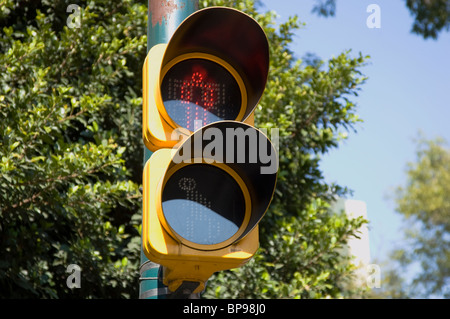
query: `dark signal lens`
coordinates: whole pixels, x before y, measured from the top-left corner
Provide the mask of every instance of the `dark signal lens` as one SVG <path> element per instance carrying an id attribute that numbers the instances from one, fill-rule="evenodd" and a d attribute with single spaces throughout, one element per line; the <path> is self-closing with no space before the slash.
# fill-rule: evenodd
<path id="1" fill-rule="evenodd" d="M 164 105 L 169 116 L 179 125 L 189 130 L 193 131 L 205 125 L 222 120 L 235 120 L 240 112 L 242 104 L 241 92 L 238 83 L 229 71 L 217 63 L 203 59 L 188 59 L 175 64 L 165 75 L 161 84 L 161 92 Z"/>
<path id="2" fill-rule="evenodd" d="M 168 180 L 162 193 L 162 209 L 166 220 L 173 230 L 182 237 L 197 244 L 212 245 L 220 243 L 229 239 L 238 231 L 244 219 L 245 213 L 245 199 L 239 184 L 227 173 L 221 169 L 211 165 L 197 164 L 192 164 L 176 171 Z"/>

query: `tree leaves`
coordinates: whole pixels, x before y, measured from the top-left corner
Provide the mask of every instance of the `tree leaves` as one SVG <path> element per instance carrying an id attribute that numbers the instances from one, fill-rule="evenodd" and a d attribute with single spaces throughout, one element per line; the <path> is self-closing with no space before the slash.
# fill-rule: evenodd
<path id="1" fill-rule="evenodd" d="M 411 13 L 415 18 L 414 23 L 412 28 L 412 32 L 423 36 L 424 39 L 430 38 L 437 39 L 439 33 L 443 30 L 450 31 L 450 5 L 448 1 L 444 0 L 429 1 L 425 0 L 407 0 L 406 4 Z"/>
<path id="2" fill-rule="evenodd" d="M 0 173 L 0 253 L 2 261 L 0 268 L 0 294 L 4 297 L 37 297 L 41 298 L 70 297 L 113 297 L 137 295 L 137 269 L 139 249 L 135 242 L 139 235 L 133 226 L 139 222 L 131 217 L 139 213 L 140 199 L 139 180 L 133 181 L 130 177 L 141 173 L 138 166 L 127 163 L 127 158 L 136 158 L 135 151 L 140 145 L 139 118 L 141 104 L 135 93 L 140 91 L 140 68 L 135 61 L 143 61 L 146 41 L 146 7 L 132 2 L 105 5 L 104 1 L 92 2 L 82 10 L 82 28 L 72 29 L 59 23 L 65 20 L 65 2 L 49 3 L 43 1 L 25 9 L 18 3 L 6 3 L 7 8 L 2 8 L 0 26 L 3 30 L 0 40 Z M 70 290 L 66 285 L 66 267 L 73 262 L 82 268 L 82 286 L 80 290 Z"/>
<path id="3" fill-rule="evenodd" d="M 401 267 L 405 271 L 417 265 L 419 270 L 414 272 L 412 276 L 412 281 L 405 280 L 400 284 L 390 278 L 386 290 L 390 291 L 395 295 L 414 297 L 426 297 L 433 296 L 449 298 L 449 281 L 450 257 L 449 253 L 450 243 L 449 239 L 450 227 L 450 200 L 448 195 L 450 191 L 450 151 L 443 139 L 430 140 L 420 139 L 417 144 L 417 158 L 415 162 L 409 163 L 407 172 L 408 178 L 405 186 L 397 188 L 396 195 L 397 210 L 407 221 L 405 230 L 406 246 L 392 252 L 392 257 Z"/>

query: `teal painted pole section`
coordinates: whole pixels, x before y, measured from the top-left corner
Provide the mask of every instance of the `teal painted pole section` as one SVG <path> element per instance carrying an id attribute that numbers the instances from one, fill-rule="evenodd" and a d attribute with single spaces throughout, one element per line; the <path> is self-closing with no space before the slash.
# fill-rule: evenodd
<path id="1" fill-rule="evenodd" d="M 148 18 L 147 41 L 147 53 L 155 44 L 167 43 L 180 23 L 186 18 L 198 9 L 198 0 L 149 0 L 148 5 Z M 162 267 L 159 265 L 148 260 L 143 251 L 141 244 L 140 269 L 140 286 L 139 299 L 166 299 L 169 294 L 168 288 L 162 283 Z M 144 158 L 143 160 L 144 166 L 153 153 L 144 146 Z"/>
<path id="2" fill-rule="evenodd" d="M 193 13 L 198 10 L 198 0 L 149 0 L 148 20 L 147 45 L 148 50 L 154 45 L 162 43 L 167 43 L 170 38 L 176 29 L 183 20 Z"/>

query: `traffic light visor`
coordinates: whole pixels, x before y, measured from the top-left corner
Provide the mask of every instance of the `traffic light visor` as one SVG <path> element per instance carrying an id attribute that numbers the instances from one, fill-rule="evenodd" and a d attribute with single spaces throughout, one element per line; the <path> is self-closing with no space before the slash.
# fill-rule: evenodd
<path id="1" fill-rule="evenodd" d="M 258 223 L 268 208 L 275 188 L 277 169 L 264 175 L 262 167 L 272 164 L 277 166 L 277 155 L 273 145 L 262 132 L 247 124 L 233 121 L 223 121 L 210 124 L 198 130 L 192 135 L 177 149 L 167 169 L 160 187 L 159 217 L 167 231 L 175 236 L 177 240 L 190 247 L 203 250 L 219 249 L 235 242 L 247 235 Z"/>
<path id="2" fill-rule="evenodd" d="M 197 11 L 183 21 L 174 33 L 167 45 L 162 61 L 160 76 L 160 84 L 161 98 L 163 102 L 160 106 L 160 112 L 166 120 L 176 126 L 183 127 L 193 132 L 202 126 L 222 120 L 230 120 L 243 121 L 251 114 L 261 98 L 267 81 L 269 61 L 269 50 L 267 38 L 261 26 L 251 17 L 237 10 L 223 7 L 213 7 Z"/>

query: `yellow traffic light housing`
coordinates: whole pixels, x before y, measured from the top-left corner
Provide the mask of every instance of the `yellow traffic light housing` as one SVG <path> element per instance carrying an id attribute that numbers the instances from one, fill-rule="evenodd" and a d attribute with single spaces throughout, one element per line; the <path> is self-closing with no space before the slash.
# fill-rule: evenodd
<path id="1" fill-rule="evenodd" d="M 182 22 L 167 44 L 158 44 L 151 48 L 145 60 L 143 71 L 143 140 L 148 149 L 154 152 L 144 167 L 143 182 L 143 250 L 148 259 L 165 267 L 163 282 L 174 292 L 184 283 L 194 282 L 200 284 L 193 293 L 203 290 L 206 281 L 216 271 L 238 267 L 249 261 L 259 247 L 258 224 L 269 206 L 275 187 L 278 165 L 277 155 L 274 146 L 262 132 L 253 127 L 253 113 L 263 93 L 267 79 L 269 63 L 269 50 L 267 38 L 260 25 L 252 18 L 238 10 L 222 7 L 214 7 L 197 11 Z"/>
<path id="2" fill-rule="evenodd" d="M 143 222 L 143 246 L 145 254 L 151 260 L 165 266 L 164 282 L 173 292 L 185 281 L 199 282 L 198 292 L 203 290 L 205 282 L 216 271 L 238 267 L 246 263 L 254 254 L 258 248 L 258 224 L 268 208 L 275 188 L 277 168 L 277 156 L 274 147 L 262 132 L 247 124 L 231 121 L 223 121 L 210 124 L 196 131 L 176 150 L 162 149 L 155 152 L 147 163 L 144 169 Z"/>
<path id="3" fill-rule="evenodd" d="M 168 44 L 158 44 L 149 51 L 144 64 L 143 73 L 143 139 L 147 148 L 152 151 L 162 148 L 172 148 L 178 144 L 180 133 L 186 137 L 202 126 L 221 120 L 251 121 L 251 116 L 263 93 L 268 75 L 269 55 L 268 41 L 264 32 L 257 22 L 247 15 L 237 10 L 223 7 L 214 7 L 198 11 L 184 20 L 174 33 Z"/>

